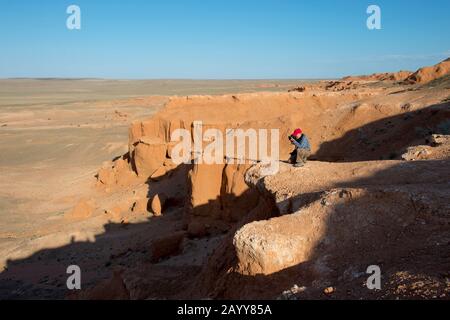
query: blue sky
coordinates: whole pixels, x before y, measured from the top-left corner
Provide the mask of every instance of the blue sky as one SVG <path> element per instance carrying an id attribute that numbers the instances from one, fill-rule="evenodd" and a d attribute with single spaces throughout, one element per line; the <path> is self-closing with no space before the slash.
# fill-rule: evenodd
<path id="1" fill-rule="evenodd" d="M 352 74 L 363 74 L 404 69 L 414 70 L 421 66 L 434 64 L 450 55 L 450 0 L 424 0 L 319 0 L 315 1 L 287 0 L 104 0 L 0 0 L 0 77 L 92 77 L 115 78 L 178 78 L 211 79 L 300 78 L 329 78 Z M 380 5 L 382 17 L 382 30 L 368 30 L 366 26 L 366 8 L 371 4 Z M 81 30 L 67 30 L 66 25 L 66 7 L 76 3 L 81 9 Z"/>

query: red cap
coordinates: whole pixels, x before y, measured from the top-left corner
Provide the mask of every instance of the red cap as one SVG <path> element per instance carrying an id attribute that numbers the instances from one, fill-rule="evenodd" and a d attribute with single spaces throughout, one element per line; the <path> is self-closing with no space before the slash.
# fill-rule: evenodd
<path id="1" fill-rule="evenodd" d="M 296 128 L 292 134 L 292 136 L 298 136 L 296 135 L 302 134 L 302 129 L 298 128 L 297 129 Z"/>

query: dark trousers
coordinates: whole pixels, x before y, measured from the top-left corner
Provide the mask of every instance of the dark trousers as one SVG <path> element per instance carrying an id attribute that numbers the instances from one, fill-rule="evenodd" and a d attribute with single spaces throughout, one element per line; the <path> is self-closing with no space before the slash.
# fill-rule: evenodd
<path id="1" fill-rule="evenodd" d="M 308 157 L 310 156 L 311 152 L 311 151 L 306 149 L 300 148 L 295 148 L 293 152 L 290 153 L 290 163 L 294 164 L 297 163 L 306 163 Z"/>

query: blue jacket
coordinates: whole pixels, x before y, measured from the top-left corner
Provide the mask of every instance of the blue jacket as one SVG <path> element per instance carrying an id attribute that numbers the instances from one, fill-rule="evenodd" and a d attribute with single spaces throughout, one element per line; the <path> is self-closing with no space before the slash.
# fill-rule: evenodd
<path id="1" fill-rule="evenodd" d="M 294 145 L 298 148 L 304 149 L 311 150 L 311 149 L 308 138 L 307 137 L 304 133 L 298 140 L 296 139 L 291 140 Z"/>

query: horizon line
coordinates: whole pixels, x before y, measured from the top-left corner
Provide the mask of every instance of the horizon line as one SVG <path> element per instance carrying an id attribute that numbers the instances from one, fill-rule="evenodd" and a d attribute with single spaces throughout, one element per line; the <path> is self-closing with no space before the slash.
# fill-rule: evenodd
<path id="1" fill-rule="evenodd" d="M 99 80 L 122 81 L 177 81 L 181 80 L 196 81 L 284 81 L 307 80 L 311 80 L 315 81 L 324 80 L 332 80 L 337 79 L 342 77 L 322 77 L 300 78 L 289 78 L 291 77 L 283 78 L 120 78 L 98 77 L 0 77 L 0 80 Z"/>

